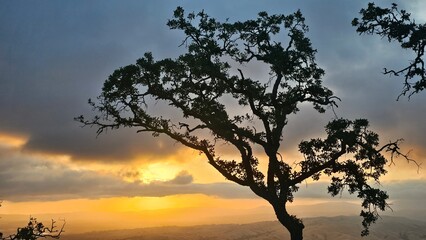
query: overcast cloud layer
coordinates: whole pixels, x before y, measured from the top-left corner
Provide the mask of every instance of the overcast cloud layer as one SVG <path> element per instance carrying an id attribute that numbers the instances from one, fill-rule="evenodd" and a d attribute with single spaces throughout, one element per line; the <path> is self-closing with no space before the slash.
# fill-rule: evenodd
<path id="1" fill-rule="evenodd" d="M 86 99 L 98 97 L 103 82 L 116 68 L 133 63 L 147 51 L 151 51 L 156 58 L 175 57 L 185 50 L 178 47 L 183 39 L 181 32 L 169 31 L 165 23 L 177 6 L 181 4 L 188 12 L 203 10 L 221 20 L 228 18 L 232 21 L 254 18 L 259 11 L 287 14 L 300 9 L 306 18 L 313 46 L 318 49 L 317 57 L 319 65 L 327 71 L 323 82 L 342 99 L 336 112 L 339 117 L 370 119 L 372 127 L 382 135 L 383 141 L 400 138 L 406 139 L 406 148 L 411 149 L 421 163 L 426 134 L 424 124 L 426 109 L 426 93 L 417 94 L 409 101 L 405 98 L 395 101 L 402 88 L 402 79 L 381 75 L 383 67 L 405 66 L 411 55 L 395 45 L 373 36 L 359 36 L 350 24 L 351 20 L 358 15 L 359 9 L 367 6 L 367 1 L 195 1 L 128 1 L 124 2 L 99 0 L 91 1 L 1 1 L 0 6 L 0 133 L 25 135 L 29 138 L 22 150 L 26 152 L 51 153 L 69 155 L 73 161 L 126 162 L 138 156 L 149 156 L 150 161 L 161 161 L 162 157 L 174 154 L 180 146 L 165 137 L 154 138 L 149 134 L 136 134 L 134 130 L 111 131 L 96 138 L 96 128 L 82 128 L 72 119 L 80 114 L 93 115 Z M 182 193 L 203 193 L 229 197 L 235 193 L 234 197 L 252 196 L 247 192 L 236 190 L 234 185 L 202 185 L 193 183 L 190 174 L 179 176 L 170 182 L 150 184 L 128 183 L 110 176 L 98 176 L 88 172 L 80 172 L 64 169 L 51 176 L 39 176 L 32 166 L 38 166 L 42 160 L 19 156 L 7 150 L 2 150 L 0 180 L 1 195 L 23 200 L 37 193 L 39 199 L 54 193 L 60 198 L 145 195 L 149 196 Z M 321 115 L 304 106 L 301 114 L 291 119 L 286 133 L 284 150 L 293 151 L 300 140 L 321 135 L 324 126 L 334 115 L 331 111 Z M 419 0 L 401 6 L 413 12 L 413 18 L 426 19 L 418 9 Z M 389 1 L 375 1 L 378 5 L 389 6 Z M 82 181 L 91 187 L 84 189 L 80 188 Z M 46 164 L 46 171 L 55 165 Z"/>
<path id="2" fill-rule="evenodd" d="M 45 201 L 86 198 L 87 199 L 94 199 L 110 197 L 133 197 L 137 196 L 146 197 L 159 197 L 180 194 L 202 194 L 224 198 L 253 198 L 254 194 L 250 190 L 232 183 L 223 183 L 201 184 L 193 183 L 193 178 L 191 174 L 185 171 L 180 172 L 172 180 L 156 181 L 145 183 L 139 180 L 129 182 L 124 180 L 117 174 L 105 174 L 89 170 L 73 169 L 63 163 L 57 163 L 30 156 L 10 149 L 0 147 L 0 197 L 12 201 Z"/>
<path id="3" fill-rule="evenodd" d="M 113 197 L 158 197 L 181 194 L 203 194 L 223 198 L 257 198 L 249 189 L 233 183 L 216 183 L 202 184 L 194 183 L 191 173 L 184 171 L 180 172 L 172 180 L 158 181 L 147 183 L 140 181 L 129 182 L 124 180 L 117 174 L 104 174 L 94 171 L 73 169 L 63 163 L 57 163 L 30 156 L 9 148 L 0 147 L 0 192 L 0 196 L 10 201 L 50 201 L 72 199 L 95 199 Z M 412 209 L 413 203 L 421 205 L 426 197 L 426 184 L 422 181 L 411 181 L 386 182 L 381 188 L 389 192 L 392 201 L 397 209 Z M 313 199 L 332 200 L 327 191 L 327 183 L 321 182 L 300 185 L 300 189 L 296 194 L 296 199 L 304 198 Z M 345 193 L 335 198 L 341 201 L 348 201 L 355 200 L 356 196 Z M 420 208 L 426 211 L 426 206 Z"/>

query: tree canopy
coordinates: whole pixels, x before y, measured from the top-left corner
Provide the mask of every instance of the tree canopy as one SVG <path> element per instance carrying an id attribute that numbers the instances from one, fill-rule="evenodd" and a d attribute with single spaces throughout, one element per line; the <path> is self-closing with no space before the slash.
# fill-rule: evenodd
<path id="1" fill-rule="evenodd" d="M 156 136 L 163 134 L 190 148 L 197 150 L 206 156 L 208 163 L 229 180 L 249 188 L 272 205 L 278 219 L 289 231 L 292 239 L 302 239 L 303 221 L 287 212 L 286 204 L 292 201 L 300 183 L 308 179 L 319 180 L 324 174 L 331 182 L 327 191 L 333 196 L 339 195 L 345 189 L 362 199 L 363 235 L 368 234 L 368 227 L 378 219 L 379 210 L 386 210 L 388 194 L 374 185 L 386 171 L 383 167 L 393 159 L 388 159 L 382 153 L 387 152 L 394 156 L 400 155 L 399 140 L 381 146 L 378 134 L 370 130 L 368 119 L 349 120 L 337 117 L 325 126 L 326 137 L 302 141 L 298 147 L 304 159 L 285 159 L 280 152 L 281 143 L 286 136 L 282 133 L 292 115 L 297 114 L 302 103 L 311 104 L 318 112 L 323 113 L 329 108 L 337 106 L 337 97 L 321 82 L 324 72 L 315 61 L 316 52 L 306 34 L 308 30 L 305 19 L 300 11 L 287 15 L 271 15 L 261 11 L 255 20 L 231 22 L 220 22 L 203 12 L 186 14 L 183 8 L 178 7 L 167 24 L 170 28 L 183 31 L 186 36 L 182 43 L 187 52 L 174 59 L 169 58 L 156 60 L 151 53 L 147 53 L 133 64 L 115 70 L 104 83 L 101 94 L 96 101 L 88 100 L 99 115 L 89 119 L 82 116 L 75 118 L 85 125 L 97 126 L 99 134 L 106 130 L 126 127 L 135 128 L 137 132 L 149 132 Z M 152 100 L 164 102 L 181 113 L 181 121 L 173 116 L 158 116 L 149 111 Z M 259 79 L 247 73 L 247 64 L 261 64 L 269 67 L 269 74 Z M 241 155 L 236 159 L 225 159 L 218 149 L 218 141 L 226 142 Z M 227 104 L 230 97 L 246 112 L 240 115 Z M 259 167 L 259 161 L 266 161 L 267 169 L 264 173 Z M 255 149 L 261 148 L 266 158 L 259 158 L 256 154 Z"/>
<path id="2" fill-rule="evenodd" d="M 404 86 L 400 95 L 407 95 L 410 97 L 414 94 L 424 90 L 426 87 L 426 72 L 424 58 L 426 43 L 426 24 L 418 24 L 411 18 L 411 14 L 404 10 L 399 10 L 397 4 L 393 3 L 390 8 L 384 8 L 377 6 L 373 3 L 369 3 L 367 8 L 360 10 L 361 19 L 357 18 L 353 19 L 352 25 L 358 28 L 355 30 L 360 34 L 376 34 L 388 40 L 389 42 L 394 41 L 398 42 L 403 49 L 413 50 L 414 55 L 414 59 L 410 61 L 409 65 L 400 69 L 384 69 L 384 74 L 387 74 L 397 76 L 404 75 Z"/>

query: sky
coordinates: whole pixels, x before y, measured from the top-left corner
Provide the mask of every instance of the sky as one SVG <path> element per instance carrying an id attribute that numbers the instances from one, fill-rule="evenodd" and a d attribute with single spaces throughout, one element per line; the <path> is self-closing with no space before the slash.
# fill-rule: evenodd
<path id="1" fill-rule="evenodd" d="M 335 111 L 338 117 L 370 119 L 371 128 L 380 134 L 382 143 L 404 138 L 402 149 L 421 164 L 426 154 L 426 130 L 424 124 L 426 117 L 426 92 L 417 94 L 410 99 L 403 97 L 396 100 L 403 87 L 401 78 L 385 76 L 382 72 L 384 67 L 404 67 L 412 55 L 398 46 L 376 36 L 359 36 L 350 24 L 361 8 L 367 6 L 367 1 L 272 1 L 173 1 L 169 0 L 145 1 L 78 0 L 74 1 L 0 1 L 0 197 L 3 201 L 0 214 L 51 214 L 81 212 L 86 214 L 103 213 L 143 213 L 148 211 L 169 209 L 165 214 L 169 219 L 177 209 L 203 209 L 204 215 L 214 220 L 218 210 L 258 209 L 267 206 L 266 202 L 255 197 L 249 190 L 227 181 L 209 165 L 203 156 L 165 137 L 154 138 L 151 134 L 136 133 L 136 129 L 121 129 L 96 136 L 96 128 L 84 127 L 72 119 L 80 115 L 91 116 L 95 115 L 86 101 L 90 98 L 95 99 L 101 92 L 102 84 L 115 69 L 133 63 L 146 52 L 152 52 L 156 59 L 175 57 L 185 52 L 185 47 L 179 47 L 184 37 L 181 32 L 168 29 L 166 23 L 177 6 L 181 6 L 188 12 L 203 10 L 219 20 L 237 21 L 255 18 L 258 12 L 265 11 L 271 14 L 289 14 L 300 9 L 304 15 L 310 30 L 308 34 L 317 53 L 317 62 L 326 72 L 323 81 L 342 100 Z M 389 174 L 382 179 L 381 187 L 389 192 L 396 208 L 412 211 L 412 206 L 420 206 L 425 213 L 426 207 L 421 204 L 426 192 L 426 171 L 398 158 L 396 164 L 389 167 Z M 311 107 L 303 105 L 300 112 L 291 118 L 284 132 L 282 152 L 288 162 L 302 158 L 297 152 L 297 146 L 300 141 L 323 135 L 324 125 L 336 115 L 330 110 L 323 114 L 313 111 Z M 326 193 L 326 183 L 306 183 L 296 196 L 296 206 L 341 201 L 359 204 L 354 197 L 345 195 L 333 200 Z M 397 2 L 419 22 L 426 22 L 426 3 L 418 0 Z M 267 81 L 269 76 L 261 66 L 253 66 L 250 73 L 262 76 Z M 389 7 L 389 1 L 376 1 L 377 5 Z M 159 226 L 169 222 L 154 221 Z"/>

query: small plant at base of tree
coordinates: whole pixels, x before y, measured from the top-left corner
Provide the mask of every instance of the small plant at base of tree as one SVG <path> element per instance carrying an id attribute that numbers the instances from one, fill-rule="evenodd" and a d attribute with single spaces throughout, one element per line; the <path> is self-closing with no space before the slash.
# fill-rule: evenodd
<path id="1" fill-rule="evenodd" d="M 46 226 L 41 222 L 38 222 L 35 217 L 30 217 L 29 221 L 27 226 L 21 228 L 17 228 L 16 233 L 8 236 L 4 236 L 4 234 L 0 231 L 0 240 L 35 240 L 41 238 L 50 238 L 59 239 L 61 235 L 64 231 L 65 224 L 65 220 L 63 220 L 63 223 L 58 230 L 56 223 L 52 218 L 50 227 Z M 0 200 L 0 207 L 2 202 Z"/>

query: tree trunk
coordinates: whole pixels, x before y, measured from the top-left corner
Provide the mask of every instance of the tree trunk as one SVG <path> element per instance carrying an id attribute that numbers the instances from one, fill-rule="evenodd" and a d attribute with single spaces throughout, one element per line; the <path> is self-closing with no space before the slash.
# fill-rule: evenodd
<path id="1" fill-rule="evenodd" d="M 304 225 L 301 220 L 297 218 L 293 215 L 289 215 L 286 209 L 284 204 L 279 204 L 279 206 L 278 206 L 274 204 L 273 207 L 278 220 L 289 232 L 291 237 L 291 240 L 303 240 L 303 233 Z"/>
<path id="2" fill-rule="evenodd" d="M 300 225 L 303 227 L 296 227 L 291 231 L 290 232 L 291 240 L 302 240 L 303 238 L 303 228 L 304 228 L 303 224 Z"/>

